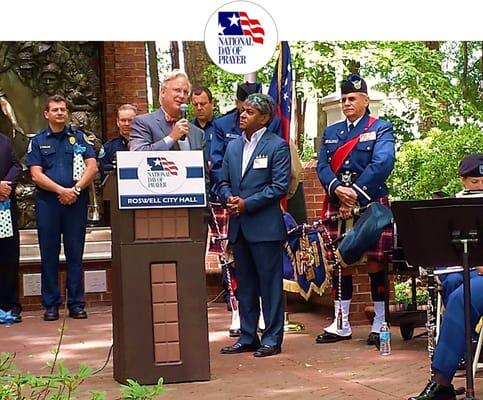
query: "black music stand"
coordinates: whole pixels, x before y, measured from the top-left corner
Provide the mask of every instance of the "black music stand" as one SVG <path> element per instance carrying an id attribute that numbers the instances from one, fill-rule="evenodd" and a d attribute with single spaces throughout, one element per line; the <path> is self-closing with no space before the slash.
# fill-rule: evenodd
<path id="1" fill-rule="evenodd" d="M 470 311 L 470 287 L 469 268 L 479 265 L 483 265 L 483 198 L 463 198 L 452 198 L 411 201 L 399 201 L 392 203 L 392 208 L 398 231 L 406 258 L 409 264 L 417 266 L 432 267 L 447 265 L 463 265 L 464 305 L 466 362 L 466 382 L 465 399 L 475 399 L 475 395 L 472 368 L 473 363 L 471 322 Z"/>

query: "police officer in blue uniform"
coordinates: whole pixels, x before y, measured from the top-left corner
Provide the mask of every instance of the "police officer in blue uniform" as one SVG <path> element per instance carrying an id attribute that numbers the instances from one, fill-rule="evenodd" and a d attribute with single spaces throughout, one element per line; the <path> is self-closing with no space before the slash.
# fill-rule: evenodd
<path id="1" fill-rule="evenodd" d="M 88 193 L 86 189 L 94 178 L 97 171 L 96 155 L 94 149 L 85 139 L 84 133 L 66 125 L 68 114 L 66 99 L 58 94 L 47 99 L 44 115 L 48 122 L 48 127 L 40 131 L 30 142 L 27 153 L 27 164 L 37 189 L 35 205 L 36 209 L 36 219 L 41 257 L 41 286 L 42 302 L 45 309 L 44 320 L 53 321 L 59 318 L 59 307 L 62 302 L 58 283 L 59 257 L 62 234 L 67 266 L 67 302 L 70 317 L 78 319 L 88 318 L 85 310 L 82 260 L 87 220 Z"/>
<path id="2" fill-rule="evenodd" d="M 211 162 L 211 169 L 213 176 L 214 184 L 211 189 L 215 194 L 217 191 L 217 186 L 220 180 L 220 175 L 223 159 L 227 145 L 230 141 L 239 137 L 242 133 L 240 126 L 240 116 L 243 107 L 243 103 L 250 94 L 261 92 L 262 87 L 260 83 L 247 83 L 239 84 L 237 88 L 236 99 L 236 108 L 221 117 L 214 120 L 214 133 L 212 138 L 210 158 Z M 280 119 L 275 117 L 267 129 L 280 135 L 281 129 Z"/>
<path id="3" fill-rule="evenodd" d="M 459 173 L 463 186 L 463 190 L 457 193 L 455 197 L 483 197 L 483 154 L 472 154 L 465 157 L 461 162 L 459 168 Z M 442 285 L 442 292 L 443 304 L 446 306 L 448 302 L 450 294 L 463 283 L 463 272 L 454 272 L 452 273 L 439 275 Z M 472 278 L 478 274 L 478 271 L 470 271 L 470 277 Z M 479 169 L 480 164 L 482 167 Z"/>
<path id="4" fill-rule="evenodd" d="M 137 109 L 134 105 L 126 103 L 118 107 L 116 123 L 119 130 L 119 135 L 110 140 L 103 145 L 105 154 L 100 160 L 100 165 L 101 179 L 103 179 L 108 171 L 112 169 L 116 159 L 116 151 L 129 151 L 128 147 L 131 130 L 131 126 L 137 113 Z"/>
<path id="5" fill-rule="evenodd" d="M 327 193 L 329 199 L 324 218 L 339 214 L 345 219 L 351 218 L 352 209 L 357 205 L 363 206 L 372 201 L 388 206 L 388 191 L 385 182 L 394 167 L 395 151 L 392 124 L 369 116 L 369 101 L 366 82 L 359 76 L 355 74 L 348 77 L 341 85 L 341 95 L 342 111 L 347 119 L 327 127 L 324 133 L 317 168 L 318 176 Z M 372 345 L 377 342 L 380 328 L 385 319 L 384 310 L 384 281 L 383 268 L 384 252 L 392 246 L 392 228 L 388 227 L 383 232 L 377 245 L 366 253 L 371 286 L 371 296 L 374 303 L 375 315 L 367 343 Z M 317 343 L 328 343 L 350 339 L 352 335 L 349 319 L 349 311 L 352 294 L 352 277 L 350 268 L 345 268 L 342 273 L 340 293 L 339 292 L 339 279 L 334 279 L 334 289 L 337 294 L 334 303 L 335 318 L 333 323 L 315 338 Z M 334 237 L 338 235 L 338 223 L 329 224 L 329 231 Z M 340 313 L 342 313 L 342 327 L 337 323 Z"/>
<path id="6" fill-rule="evenodd" d="M 192 90 L 191 97 L 191 102 L 193 106 L 195 117 L 190 123 L 203 130 L 205 134 L 205 156 L 209 163 L 210 161 L 211 143 L 214 132 L 214 105 L 212 93 L 207 87 L 197 87 Z"/>
<path id="7" fill-rule="evenodd" d="M 438 340 L 433 357 L 432 366 L 432 379 L 418 396 L 409 398 L 411 400 L 447 400 L 456 399 L 453 387 L 451 383 L 460 362 L 464 355 L 465 349 L 464 297 L 464 289 L 461 273 L 452 273 L 448 278 L 449 282 L 443 283 L 445 303 L 445 310 Z M 460 163 L 459 172 L 463 182 L 464 190 L 456 194 L 457 197 L 483 197 L 483 153 L 466 156 Z M 479 267 L 470 274 L 471 302 L 471 328 L 473 332 L 483 313 L 483 267 Z"/>
<path id="8" fill-rule="evenodd" d="M 408 400 L 456 400 L 454 389 L 451 383 L 457 369 L 458 364 L 465 352 L 465 334 L 464 311 L 464 288 L 461 284 L 449 297 L 438 340 L 435 350 L 431 367 L 433 376 L 430 381 L 418 396 L 412 397 Z M 471 292 L 471 329 L 474 330 L 479 320 L 483 315 L 483 278 L 481 268 L 479 274 L 471 278 L 470 282 Z"/>

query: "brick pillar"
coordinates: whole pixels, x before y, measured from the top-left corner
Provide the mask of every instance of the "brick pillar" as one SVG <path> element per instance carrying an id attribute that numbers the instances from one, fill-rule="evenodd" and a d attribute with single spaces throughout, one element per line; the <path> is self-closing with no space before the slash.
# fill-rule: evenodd
<path id="1" fill-rule="evenodd" d="M 353 274 L 353 296 L 351 306 L 350 320 L 352 325 L 363 325 L 368 323 L 365 311 L 366 306 L 372 306 L 369 277 L 367 271 L 367 266 L 362 265 L 351 267 Z M 303 162 L 303 180 L 308 220 L 309 223 L 321 218 L 322 204 L 325 196 L 325 192 L 318 178 L 316 171 L 317 161 Z M 318 303 L 320 302 L 327 305 L 331 304 L 333 300 L 330 289 L 324 294 L 323 299 L 313 299 Z M 316 294 L 311 297 L 314 298 Z"/>
<path id="2" fill-rule="evenodd" d="M 147 112 L 148 107 L 146 79 L 146 62 L 144 42 L 101 42 L 100 47 L 101 77 L 101 86 L 103 102 L 103 139 L 107 140 L 116 136 L 118 132 L 116 124 L 116 118 L 117 108 L 124 103 L 136 103 L 140 114 Z"/>

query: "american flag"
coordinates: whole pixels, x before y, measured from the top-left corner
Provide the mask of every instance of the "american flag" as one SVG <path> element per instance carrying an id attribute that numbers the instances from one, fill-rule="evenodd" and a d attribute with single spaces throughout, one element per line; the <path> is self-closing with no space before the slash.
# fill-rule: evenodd
<path id="1" fill-rule="evenodd" d="M 290 49 L 287 41 L 281 41 L 279 56 L 276 63 L 274 73 L 270 85 L 268 93 L 274 100 L 276 105 L 276 115 L 281 119 L 282 130 L 281 130 L 283 138 L 288 142 L 290 138 L 290 130 L 292 101 L 292 79 L 291 58 Z"/>
<path id="2" fill-rule="evenodd" d="M 173 175 L 178 175 L 178 168 L 174 162 L 170 161 L 168 161 L 165 157 L 161 157 L 160 159 L 163 167 L 164 169 L 165 170 L 169 172 Z"/>
<path id="3" fill-rule="evenodd" d="M 251 19 L 246 12 L 241 11 L 237 12 L 228 12 L 224 11 L 218 13 L 219 27 L 219 35 L 230 36 L 250 36 L 255 43 L 263 44 L 265 32 L 258 19 Z"/>
<path id="4" fill-rule="evenodd" d="M 156 157 L 152 158 L 147 158 L 147 162 L 150 167 L 151 171 L 167 171 L 171 173 L 173 175 L 178 175 L 178 168 L 174 162 L 170 161 L 169 161 L 164 157 Z"/>

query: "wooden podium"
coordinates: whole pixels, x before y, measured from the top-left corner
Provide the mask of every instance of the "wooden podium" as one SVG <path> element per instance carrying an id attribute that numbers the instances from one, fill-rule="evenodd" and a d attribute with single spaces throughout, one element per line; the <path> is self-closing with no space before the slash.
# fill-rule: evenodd
<path id="1" fill-rule="evenodd" d="M 207 226 L 204 220 L 204 208 L 182 208 L 129 210 L 119 210 L 116 174 L 111 172 L 105 187 L 105 199 L 109 200 L 112 232 L 112 297 L 114 356 L 114 379 L 122 383 L 131 378 L 142 384 L 155 384 L 161 376 L 165 383 L 210 380 L 210 372 L 206 297 L 205 256 Z"/>

